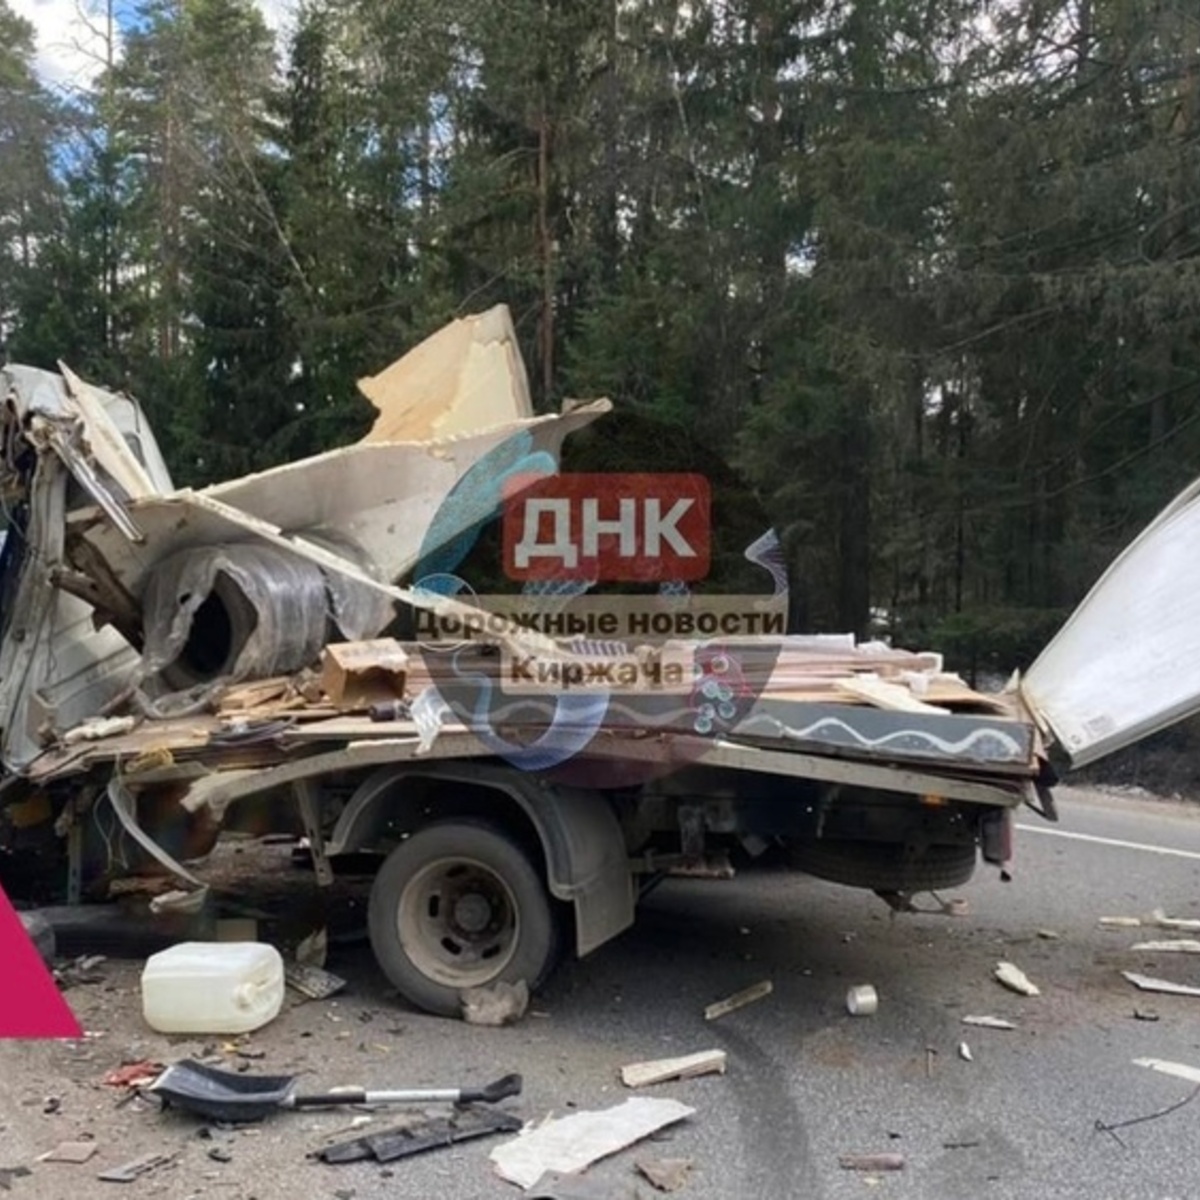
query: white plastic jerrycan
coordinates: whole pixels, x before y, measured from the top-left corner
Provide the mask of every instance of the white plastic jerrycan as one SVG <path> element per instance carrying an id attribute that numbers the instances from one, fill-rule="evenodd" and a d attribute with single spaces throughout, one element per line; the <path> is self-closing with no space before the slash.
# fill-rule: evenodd
<path id="1" fill-rule="evenodd" d="M 148 958 L 141 979 L 144 1020 L 161 1033 L 245 1033 L 263 1026 L 278 1014 L 283 1003 L 285 981 L 283 960 L 275 947 L 255 942 L 182 942 Z"/>

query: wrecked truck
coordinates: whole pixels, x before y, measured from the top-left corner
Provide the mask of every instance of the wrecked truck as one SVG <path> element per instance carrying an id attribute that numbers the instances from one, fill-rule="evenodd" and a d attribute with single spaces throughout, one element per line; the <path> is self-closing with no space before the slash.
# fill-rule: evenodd
<path id="1" fill-rule="evenodd" d="M 609 402 L 569 403 L 560 414 L 534 415 L 508 312 L 501 308 L 451 325 L 360 386 L 378 413 L 362 442 L 206 489 L 176 489 L 140 405 L 74 375 L 9 365 L 0 370 L 2 477 L 7 531 L 0 560 L 0 877 L 26 869 L 71 903 L 105 899 L 123 875 L 151 871 L 170 879 L 192 911 L 207 898 L 204 861 L 224 825 L 246 811 L 304 833 L 319 885 L 331 883 L 342 855 L 378 855 L 367 920 L 377 963 L 406 1001 L 433 1013 L 458 1014 L 461 991 L 503 980 L 541 984 L 567 950 L 584 956 L 632 924 L 640 895 L 667 876 L 773 853 L 803 872 L 875 892 L 902 911 L 914 894 L 963 884 L 980 860 L 1007 868 L 1014 811 L 1025 805 L 1054 820 L 1046 742 L 1061 725 L 1071 755 L 1109 748 L 1182 711 L 1169 697 L 1155 714 L 1081 708 L 1080 662 L 1094 655 L 1081 618 L 1019 687 L 985 696 L 944 671 L 939 657 L 843 638 L 779 634 L 778 587 L 735 620 L 729 609 L 679 620 L 680 588 L 619 600 L 635 616 L 620 638 L 585 584 L 543 580 L 506 605 L 490 606 L 451 572 L 420 572 L 449 546 L 472 541 L 500 509 L 556 475 L 565 439 L 609 414 Z M 611 517 L 602 531 L 619 540 L 629 531 Z M 677 532 L 657 509 L 664 542 Z"/>

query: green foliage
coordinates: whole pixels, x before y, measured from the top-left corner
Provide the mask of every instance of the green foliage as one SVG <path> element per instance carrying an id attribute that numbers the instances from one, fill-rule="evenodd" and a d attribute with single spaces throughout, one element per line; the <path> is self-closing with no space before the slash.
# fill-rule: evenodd
<path id="1" fill-rule="evenodd" d="M 1073 604 L 1138 526 L 1195 473 L 1200 449 L 1200 26 L 1185 4 L 1122 0 L 742 0 L 306 0 L 279 58 L 250 0 L 150 0 L 91 92 L 72 105 L 53 104 L 33 76 L 30 31 L 0 2 L 0 311 L 14 356 L 47 365 L 61 357 L 104 382 L 133 387 L 149 406 L 179 480 L 202 483 L 350 441 L 371 418 L 354 385 L 451 317 L 504 301 L 513 309 L 537 405 L 552 409 L 566 396 L 608 394 L 632 416 L 686 432 L 748 477 L 783 534 L 804 627 L 866 631 L 879 608 L 980 665 L 1021 658 L 1046 631 L 1042 616 Z"/>

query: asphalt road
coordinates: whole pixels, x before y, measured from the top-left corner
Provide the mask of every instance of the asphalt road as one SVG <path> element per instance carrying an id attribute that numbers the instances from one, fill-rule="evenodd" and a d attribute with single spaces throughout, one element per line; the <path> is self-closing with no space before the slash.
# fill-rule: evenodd
<path id="1" fill-rule="evenodd" d="M 1120 977 L 1125 968 L 1200 986 L 1200 956 L 1130 951 L 1136 940 L 1174 936 L 1154 929 L 1104 929 L 1098 917 L 1152 912 L 1200 918 L 1200 808 L 1062 790 L 1060 826 L 1022 817 L 1014 881 L 1003 884 L 989 868 L 956 894 L 968 900 L 967 916 L 892 916 L 871 896 L 781 872 L 747 873 L 732 882 L 669 881 L 650 896 L 635 930 L 589 959 L 564 968 L 521 1025 L 492 1031 L 414 1014 L 388 998 L 364 947 L 337 950 L 329 965 L 352 980 L 338 1001 L 299 1004 L 252 1038 L 266 1056 L 249 1064 L 255 1071 L 310 1072 L 312 1085 L 450 1086 L 521 1070 L 527 1089 L 516 1111 L 528 1118 L 612 1106 L 628 1096 L 615 1077 L 622 1063 L 720 1047 L 728 1052 L 729 1073 L 649 1089 L 693 1106 L 696 1114 L 665 1138 L 616 1155 L 587 1172 L 604 1198 L 658 1195 L 632 1168 L 636 1157 L 688 1157 L 695 1165 L 681 1196 L 701 1200 L 891 1196 L 940 1200 L 1087 1197 L 1091 1200 L 1179 1200 L 1200 1195 L 1200 1158 L 1195 1153 L 1200 1097 L 1173 1112 L 1105 1134 L 1095 1126 L 1154 1114 L 1191 1095 L 1194 1085 L 1132 1065 L 1142 1055 L 1200 1065 L 1200 998 L 1146 995 Z M 191 1197 L 487 1200 L 521 1193 L 491 1173 L 487 1143 L 466 1144 L 392 1166 L 326 1166 L 305 1158 L 332 1131 L 349 1125 L 347 1113 L 283 1113 L 255 1129 L 201 1139 L 194 1121 L 136 1103 L 119 1108 L 98 1078 L 125 1056 L 175 1058 L 200 1051 L 201 1042 L 148 1035 L 138 1015 L 137 964 L 105 964 L 105 981 L 67 993 L 86 1027 L 103 1035 L 81 1045 L 0 1042 L 0 1168 L 27 1163 L 60 1140 L 91 1133 L 101 1148 L 85 1166 L 45 1162 L 11 1183 L 13 1197 L 46 1200 L 110 1190 L 125 1196 Z M 172 1163 L 130 1185 L 94 1184 L 96 1170 L 155 1149 L 177 1154 Z M 764 978 L 775 985 L 772 995 L 716 1022 L 703 1021 L 704 1005 Z M 873 1175 L 839 1168 L 839 1155 L 878 1152 L 904 1155 L 904 1170 Z M 1016 963 L 1043 991 L 1037 998 L 1014 996 L 991 978 L 1000 959 Z M 881 996 L 877 1016 L 852 1018 L 843 1007 L 848 986 L 870 982 Z M 967 1013 L 1008 1017 L 1014 1032 L 965 1027 Z M 54 1115 L 41 1111 L 50 1094 L 62 1102 Z M 208 1157 L 215 1144 L 229 1162 Z"/>

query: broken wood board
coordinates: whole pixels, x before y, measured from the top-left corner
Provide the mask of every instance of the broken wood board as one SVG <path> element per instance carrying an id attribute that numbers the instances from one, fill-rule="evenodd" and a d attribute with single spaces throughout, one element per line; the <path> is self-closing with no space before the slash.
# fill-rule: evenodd
<path id="1" fill-rule="evenodd" d="M 1168 1075 L 1195 1083 L 1200 1084 L 1200 1068 L 1184 1064 L 1150 1057 L 1134 1059 L 1134 1064 Z"/>
<path id="2" fill-rule="evenodd" d="M 1144 975 L 1136 972 L 1122 971 L 1122 976 L 1141 990 L 1175 995 L 1200 997 L 1200 988 Z"/>
<path id="3" fill-rule="evenodd" d="M 713 1049 L 687 1055 L 634 1063 L 622 1067 L 620 1073 L 623 1084 L 632 1089 L 676 1079 L 690 1078 L 711 1073 L 725 1074 L 727 1058 L 725 1050 Z"/>
<path id="4" fill-rule="evenodd" d="M 499 304 L 486 312 L 451 321 L 376 375 L 358 379 L 358 388 L 375 407 L 379 415 L 363 442 L 411 442 L 487 428 L 534 415 L 525 369 L 508 308 Z"/>
<path id="5" fill-rule="evenodd" d="M 574 1173 L 655 1133 L 661 1129 L 693 1115 L 694 1109 L 675 1100 L 642 1098 L 631 1098 L 610 1109 L 580 1113 L 547 1122 L 494 1149 L 489 1156 L 500 1176 L 526 1189 L 533 1187 L 547 1172 Z"/>
<path id="6" fill-rule="evenodd" d="M 1152 919 L 1160 928 L 1178 930 L 1193 930 L 1200 931 L 1200 919 L 1171 917 L 1166 914 L 1163 909 L 1155 909 L 1152 914 Z"/>
<path id="7" fill-rule="evenodd" d="M 838 681 L 836 687 L 837 692 L 870 704 L 875 707 L 892 711 L 944 714 L 947 710 L 925 702 L 917 697 L 908 686 L 883 680 L 877 676 L 864 675 L 850 677 Z"/>
<path id="8" fill-rule="evenodd" d="M 968 1015 L 960 1019 L 962 1023 L 970 1026 L 1000 1030 L 1014 1030 L 1017 1025 L 1006 1019 L 988 1015 Z"/>
<path id="9" fill-rule="evenodd" d="M 1023 971 L 1011 963 L 1002 961 L 997 963 L 994 973 L 996 980 L 1009 990 L 1021 995 L 1032 997 L 1041 995 L 1040 989 L 1030 981 Z"/>
<path id="10" fill-rule="evenodd" d="M 773 992 L 773 983 L 769 980 L 764 980 L 741 991 L 725 999 L 709 1005 L 704 1012 L 705 1021 L 715 1020 L 765 997 Z"/>
<path id="11" fill-rule="evenodd" d="M 1200 941 L 1193 939 L 1170 939 L 1164 940 L 1141 942 L 1130 947 L 1131 951 L 1136 951 L 1160 953 L 1173 953 L 1200 954 Z"/>

